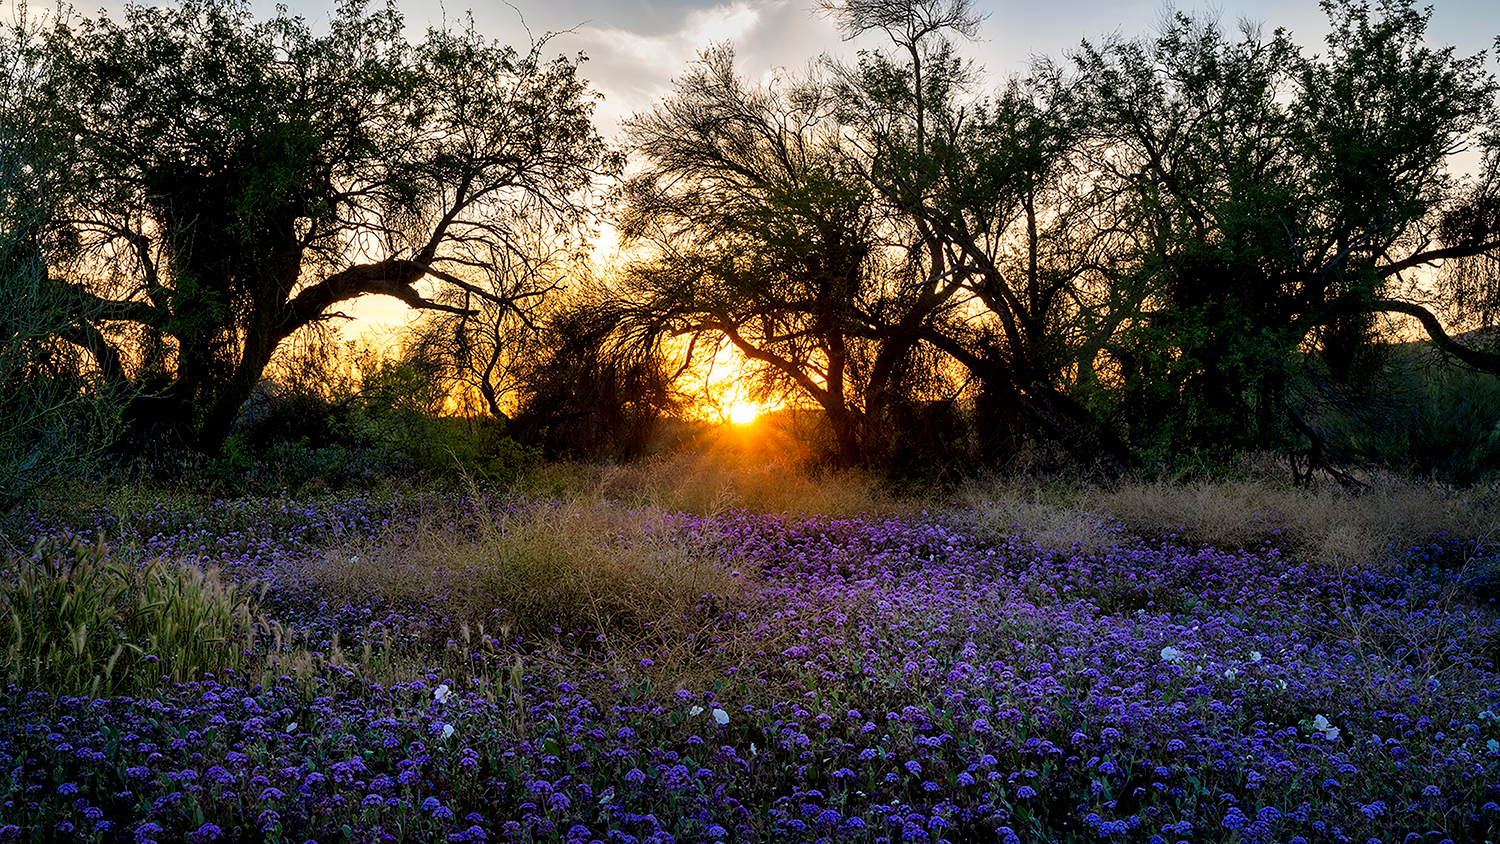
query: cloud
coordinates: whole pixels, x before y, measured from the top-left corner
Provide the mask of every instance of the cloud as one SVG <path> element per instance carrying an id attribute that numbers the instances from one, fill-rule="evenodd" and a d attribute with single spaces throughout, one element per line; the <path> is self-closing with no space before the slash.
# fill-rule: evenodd
<path id="1" fill-rule="evenodd" d="M 582 73 L 606 97 L 597 114 L 602 130 L 609 134 L 623 118 L 647 108 L 672 93 L 672 81 L 710 44 L 732 42 L 745 75 L 755 78 L 787 64 L 803 65 L 837 40 L 830 25 L 810 27 L 805 5 L 797 0 L 737 0 L 706 8 L 684 9 L 664 28 L 655 32 L 627 28 L 621 20 L 601 21 L 578 27 L 570 38 L 590 58 Z"/>
<path id="2" fill-rule="evenodd" d="M 696 10 L 689 15 L 687 24 L 682 31 L 694 43 L 714 42 L 738 39 L 753 29 L 761 21 L 761 12 L 744 1 L 727 6 L 718 6 L 708 10 Z M 784 1 L 771 4 L 776 6 L 787 5 Z"/>

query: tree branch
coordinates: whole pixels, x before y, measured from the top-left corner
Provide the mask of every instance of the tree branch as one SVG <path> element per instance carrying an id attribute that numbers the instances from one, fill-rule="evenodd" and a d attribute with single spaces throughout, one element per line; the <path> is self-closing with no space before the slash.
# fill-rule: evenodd
<path id="1" fill-rule="evenodd" d="M 286 306 L 276 328 L 278 340 L 289 336 L 298 329 L 322 318 L 326 310 L 336 303 L 353 299 L 363 295 L 385 295 L 398 299 L 413 308 L 442 311 L 461 315 L 476 316 L 478 311 L 444 304 L 423 298 L 412 286 L 429 274 L 451 281 L 456 281 L 450 276 L 413 261 L 398 259 L 387 260 L 350 267 L 300 291 Z M 459 283 L 467 289 L 472 287 Z"/>
<path id="2" fill-rule="evenodd" d="M 1485 243 L 1475 244 L 1464 244 L 1416 253 L 1400 261 L 1378 268 L 1377 272 L 1383 279 L 1408 269 L 1444 260 L 1471 257 L 1489 252 L 1500 248 L 1500 240 L 1493 240 Z"/>
<path id="3" fill-rule="evenodd" d="M 1441 350 L 1478 369 L 1494 374 L 1500 374 L 1500 354 L 1471 348 L 1458 342 L 1448 335 L 1435 315 L 1420 305 L 1403 301 L 1378 299 L 1370 302 L 1370 310 L 1380 312 L 1399 313 L 1414 317 L 1422 324 L 1433 344 Z"/>

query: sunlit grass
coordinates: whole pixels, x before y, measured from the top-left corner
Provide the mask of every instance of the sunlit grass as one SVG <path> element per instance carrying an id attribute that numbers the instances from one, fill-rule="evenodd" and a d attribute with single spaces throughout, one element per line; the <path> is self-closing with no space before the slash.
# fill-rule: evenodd
<path id="1" fill-rule="evenodd" d="M 742 444 L 734 442 L 735 430 L 719 442 L 720 450 L 710 454 L 686 452 L 658 457 L 632 464 L 554 466 L 545 471 L 549 484 L 573 496 L 702 515 L 721 514 L 736 510 L 775 515 L 825 515 L 831 517 L 890 514 L 908 511 L 915 503 L 891 494 L 875 477 L 855 471 L 808 474 L 792 459 L 761 451 L 753 427 Z"/>
<path id="2" fill-rule="evenodd" d="M 1444 485 L 1386 477 L 1355 493 L 1332 484 L 1309 488 L 1273 480 L 1198 481 L 1185 483 L 1129 482 L 1110 487 L 1000 479 L 976 480 L 959 489 L 954 497 L 986 531 L 1019 535 L 1047 546 L 1095 552 L 1119 544 L 1123 537 L 1169 538 L 1186 544 L 1228 550 L 1275 548 L 1300 560 L 1351 565 L 1385 565 L 1433 542 L 1462 543 L 1500 536 L 1500 497 L 1490 488 L 1456 489 Z"/>

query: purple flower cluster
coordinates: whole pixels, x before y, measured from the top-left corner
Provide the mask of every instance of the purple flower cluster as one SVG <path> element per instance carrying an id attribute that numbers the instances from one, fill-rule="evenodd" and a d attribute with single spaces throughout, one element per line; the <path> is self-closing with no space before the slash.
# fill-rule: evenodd
<path id="1" fill-rule="evenodd" d="M 689 676 L 667 692 L 652 685 L 650 672 L 667 659 L 645 635 L 639 652 L 599 658 L 520 648 L 522 686 L 505 670 L 380 683 L 328 666 L 310 680 L 263 683 L 233 673 L 160 688 L 151 696 L 90 701 L 11 687 L 0 709 L 0 835 L 147 840 L 339 839 L 465 841 L 944 841 L 987 840 L 1254 841 L 1483 840 L 1500 830 L 1499 621 L 1436 573 L 1331 567 L 1286 559 L 1274 551 L 1228 553 L 1130 541 L 1096 554 L 1047 550 L 1007 537 L 976 536 L 957 516 L 875 520 L 785 519 L 734 513 L 716 518 L 673 517 L 660 528 L 713 548 L 754 585 L 747 599 L 721 606 L 701 664 L 716 665 L 716 648 L 740 656 L 717 677 Z M 108 524 L 126 543 L 269 582 L 267 605 L 297 623 L 335 630 L 380 619 L 381 607 L 328 607 L 299 589 L 292 564 L 349 532 L 396 542 L 412 515 L 359 499 L 323 510 L 277 505 L 187 516 L 138 514 Z"/>

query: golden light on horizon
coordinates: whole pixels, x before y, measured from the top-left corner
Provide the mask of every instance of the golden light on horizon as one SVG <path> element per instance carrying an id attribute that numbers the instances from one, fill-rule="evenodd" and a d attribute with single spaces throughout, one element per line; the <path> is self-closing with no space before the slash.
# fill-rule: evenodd
<path id="1" fill-rule="evenodd" d="M 753 422 L 767 409 L 757 403 L 740 401 L 731 404 L 728 409 L 729 420 L 735 425 L 745 425 Z"/>

